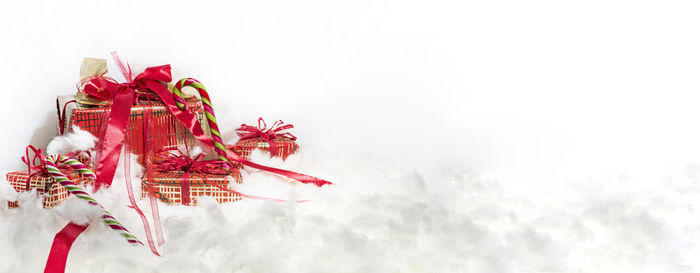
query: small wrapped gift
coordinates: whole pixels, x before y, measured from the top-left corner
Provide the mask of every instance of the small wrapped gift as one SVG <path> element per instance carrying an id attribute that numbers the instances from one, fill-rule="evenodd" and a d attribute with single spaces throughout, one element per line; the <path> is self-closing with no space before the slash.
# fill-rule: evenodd
<path id="1" fill-rule="evenodd" d="M 270 154 L 271 157 L 276 156 L 285 159 L 290 155 L 296 152 L 300 146 L 295 142 L 296 137 L 290 133 L 286 132 L 281 132 L 294 126 L 290 124 L 284 124 L 280 119 L 276 122 L 268 129 L 264 120 L 259 118 L 257 127 L 244 124 L 236 131 L 241 138 L 236 144 L 227 146 L 230 150 L 242 157 L 248 159 L 253 150 L 259 149 Z"/>
<path id="2" fill-rule="evenodd" d="M 11 172 L 6 174 L 6 178 L 10 185 L 18 192 L 30 191 L 35 188 L 37 193 L 43 196 L 43 208 L 51 208 L 57 206 L 67 198 L 69 194 L 65 187 L 61 186 L 47 171 L 43 163 L 44 157 L 42 149 L 37 149 L 30 145 L 27 149 L 27 156 L 22 158 L 24 162 L 28 165 L 28 170 Z M 83 185 L 92 179 L 88 176 L 74 170 L 63 170 L 67 177 L 74 183 L 78 185 Z M 8 201 L 8 208 L 16 208 L 20 206 L 17 201 Z M 29 160 L 28 154 L 31 149 L 35 153 L 34 160 Z M 39 163 L 35 162 L 39 159 Z"/>
<path id="3" fill-rule="evenodd" d="M 165 149 L 158 152 L 159 160 L 149 166 L 150 170 L 142 180 L 142 194 L 144 198 L 149 195 L 153 195 L 162 202 L 173 205 L 197 205 L 197 197 L 210 196 L 220 203 L 237 201 L 241 199 L 241 194 L 228 188 L 229 182 L 241 183 L 241 174 L 239 168 L 233 166 L 227 169 L 221 168 L 225 161 L 211 160 L 202 160 L 203 155 L 193 159 L 176 149 Z"/>
<path id="4" fill-rule="evenodd" d="M 30 191 L 32 189 L 36 189 L 38 194 L 43 196 L 43 208 L 51 208 L 56 206 L 63 202 L 67 198 L 69 194 L 67 190 L 53 179 L 48 173 L 29 173 L 26 171 L 16 171 L 5 174 L 10 185 L 18 192 Z M 66 174 L 75 184 L 82 185 L 86 183 L 90 180 L 88 177 L 76 172 L 66 172 Z M 8 208 L 16 208 L 20 206 L 17 201 L 8 201 Z"/>

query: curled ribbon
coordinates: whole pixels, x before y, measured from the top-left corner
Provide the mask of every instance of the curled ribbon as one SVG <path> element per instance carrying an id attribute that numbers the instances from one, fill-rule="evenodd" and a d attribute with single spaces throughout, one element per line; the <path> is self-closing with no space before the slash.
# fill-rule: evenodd
<path id="1" fill-rule="evenodd" d="M 30 182 L 33 176 L 37 175 L 48 174 L 47 168 L 45 163 L 47 158 L 42 148 L 37 148 L 32 145 L 28 145 L 25 150 L 25 156 L 20 157 L 22 161 L 27 167 L 27 179 L 25 183 L 25 191 L 30 191 Z M 81 154 L 85 153 L 90 158 L 90 151 L 76 151 L 66 154 L 66 156 L 71 157 L 75 157 Z M 60 164 L 59 169 L 63 170 L 68 169 L 64 166 Z M 34 154 L 34 156 L 30 158 L 30 152 Z"/>
<path id="2" fill-rule="evenodd" d="M 258 127 L 242 124 L 237 130 L 238 135 L 240 136 L 240 140 L 255 139 L 260 139 L 268 143 L 270 156 L 277 154 L 279 147 L 275 141 L 278 138 L 283 138 L 295 141 L 297 138 L 289 132 L 282 132 L 282 131 L 293 128 L 294 126 L 290 124 L 286 124 L 281 120 L 276 121 L 268 130 L 267 125 L 261 116 L 258 120 Z"/>
<path id="3" fill-rule="evenodd" d="M 25 156 L 22 156 L 21 159 L 27 166 L 27 179 L 25 183 L 25 191 L 30 191 L 30 182 L 33 176 L 39 174 L 43 174 L 47 173 L 45 163 L 46 157 L 42 148 L 36 148 L 32 145 L 28 145 L 25 150 Z M 29 155 L 30 151 L 34 153 L 34 157 L 30 160 L 30 156 Z"/>

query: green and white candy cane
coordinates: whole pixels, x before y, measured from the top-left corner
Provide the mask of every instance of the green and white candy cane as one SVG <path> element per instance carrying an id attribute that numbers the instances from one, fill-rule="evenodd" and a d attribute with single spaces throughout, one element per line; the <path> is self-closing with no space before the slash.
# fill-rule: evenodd
<path id="1" fill-rule="evenodd" d="M 88 167 L 77 160 L 64 155 L 51 155 L 46 158 L 45 162 L 46 168 L 51 177 L 63 186 L 72 194 L 92 205 L 100 207 L 103 211 L 102 219 L 105 224 L 112 229 L 117 232 L 131 244 L 143 244 L 120 223 L 101 205 L 83 189 L 74 183 L 63 174 L 58 167 L 60 165 L 67 165 L 76 171 L 89 177 L 95 179 L 95 175 Z"/>
<path id="2" fill-rule="evenodd" d="M 184 110 L 186 106 L 186 102 L 182 93 L 181 89 L 186 86 L 190 86 L 196 89 L 200 95 L 207 120 L 210 129 L 211 135 L 215 149 L 218 155 L 219 160 L 227 162 L 223 167 L 229 169 L 232 165 L 226 154 L 226 148 L 223 142 L 217 123 L 209 96 L 204 86 L 198 81 L 192 78 L 183 78 L 175 84 L 173 90 L 175 103 L 180 110 Z"/>

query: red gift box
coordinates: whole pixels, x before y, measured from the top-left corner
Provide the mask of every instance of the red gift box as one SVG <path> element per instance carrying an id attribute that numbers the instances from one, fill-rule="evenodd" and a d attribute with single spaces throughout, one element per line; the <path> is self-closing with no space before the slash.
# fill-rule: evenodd
<path id="1" fill-rule="evenodd" d="M 144 164 L 146 160 L 145 154 L 150 150 L 150 157 L 158 150 L 162 148 L 176 147 L 180 145 L 194 145 L 196 140 L 190 133 L 176 118 L 172 116 L 163 104 L 159 102 L 139 102 L 131 107 L 125 142 L 129 146 L 132 153 L 138 155 L 139 163 Z M 59 96 L 57 100 L 58 120 L 58 133 L 62 134 L 73 131 L 73 125 L 89 132 L 95 136 L 99 137 L 105 114 L 108 110 L 108 106 L 95 106 L 77 103 L 74 96 Z M 186 103 L 188 109 L 197 116 L 202 126 L 207 126 L 201 101 L 191 101 Z M 152 143 L 149 150 L 148 142 Z"/>
<path id="2" fill-rule="evenodd" d="M 278 156 L 284 159 L 297 151 L 299 147 L 295 142 L 296 138 L 293 134 L 284 131 L 295 127 L 290 124 L 286 124 L 281 120 L 275 121 L 269 129 L 263 118 L 259 118 L 257 127 L 245 124 L 243 124 L 236 130 L 241 139 L 235 144 L 227 147 L 227 148 L 242 157 L 248 160 L 252 150 L 259 149 L 270 154 L 271 157 Z"/>
<path id="3" fill-rule="evenodd" d="M 28 182 L 28 189 L 27 186 L 27 180 L 30 176 L 27 171 L 14 171 L 6 174 L 7 182 L 18 192 L 22 192 L 33 189 L 36 189 L 37 193 L 43 196 L 43 208 L 51 208 L 56 206 L 63 202 L 68 197 L 69 193 L 63 186 L 58 183 L 47 173 L 41 173 L 32 175 Z M 76 172 L 66 171 L 65 173 L 72 182 L 78 185 L 82 185 L 91 180 L 86 176 Z M 20 206 L 17 201 L 8 201 L 8 208 L 16 208 Z"/>
<path id="4" fill-rule="evenodd" d="M 245 139 L 247 140 L 242 140 L 233 145 L 228 145 L 227 148 L 245 159 L 249 159 L 251 154 L 253 150 L 258 149 L 266 153 L 270 153 L 270 143 L 262 139 Z M 299 149 L 299 145 L 294 141 L 287 138 L 279 137 L 274 140 L 277 146 L 277 151 L 270 156 L 276 156 L 281 157 L 285 159 L 290 155 L 294 153 Z"/>
<path id="5" fill-rule="evenodd" d="M 163 202 L 172 205 L 197 205 L 197 197 L 206 196 L 210 196 L 220 203 L 236 201 L 242 199 L 239 194 L 227 189 L 228 185 L 232 180 L 239 184 L 241 180 L 241 176 L 239 168 L 230 168 L 230 174 L 201 174 L 189 173 L 187 179 L 183 179 L 184 172 L 180 171 L 174 171 L 164 172 L 156 171 L 142 179 L 142 195 L 145 199 L 150 193 Z"/>

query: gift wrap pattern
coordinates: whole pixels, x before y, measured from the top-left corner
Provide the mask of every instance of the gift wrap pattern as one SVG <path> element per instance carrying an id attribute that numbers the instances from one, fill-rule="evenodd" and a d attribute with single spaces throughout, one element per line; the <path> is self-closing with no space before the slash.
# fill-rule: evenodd
<path id="1" fill-rule="evenodd" d="M 208 196 L 213 197 L 216 201 L 220 203 L 237 201 L 241 199 L 241 195 L 221 189 L 227 189 L 231 179 L 237 183 L 240 183 L 241 179 L 240 169 L 235 167 L 230 169 L 229 175 L 209 174 L 203 174 L 189 173 L 189 194 L 190 204 L 183 203 L 182 188 L 183 172 L 153 172 L 148 178 L 148 175 L 142 179 L 142 195 L 145 199 L 151 193 L 162 202 L 173 205 L 197 205 L 197 197 Z M 205 175 L 206 179 L 202 176 Z"/>
<path id="2" fill-rule="evenodd" d="M 131 107 L 130 120 L 127 130 L 125 143 L 129 145 L 131 152 L 139 156 L 139 163 L 144 164 L 146 160 L 145 156 L 146 150 L 146 138 L 152 142 L 151 156 L 161 148 L 177 147 L 186 144 L 192 146 L 196 140 L 187 129 L 176 118 L 172 116 L 163 104 L 159 102 L 142 102 Z M 71 102 L 75 98 L 72 96 L 60 96 L 57 100 L 57 104 L 59 116 L 58 129 L 59 134 L 71 132 L 74 125 L 98 137 L 103 123 L 103 119 L 108 108 L 104 106 L 92 106 Z M 202 106 L 201 101 L 187 102 L 187 109 L 196 115 L 203 127 L 204 131 L 208 131 L 206 120 Z M 62 123 L 60 118 L 62 113 L 66 113 Z"/>
<path id="3" fill-rule="evenodd" d="M 246 139 L 238 142 L 234 145 L 229 145 L 228 149 L 233 151 L 233 152 L 246 159 L 250 159 L 250 155 L 254 149 L 260 149 L 266 153 L 270 153 L 270 146 L 268 142 L 264 140 L 260 139 Z M 299 149 L 299 145 L 295 141 L 285 138 L 280 137 L 275 139 L 276 144 L 278 149 L 276 154 L 270 155 L 284 158 L 285 159 L 290 155 L 294 153 Z"/>
<path id="4" fill-rule="evenodd" d="M 29 182 L 30 189 L 36 189 L 37 193 L 43 196 L 43 208 L 51 208 L 56 206 L 63 202 L 68 197 L 69 193 L 65 188 L 58 183 L 47 173 L 41 174 L 34 174 Z M 29 176 L 26 170 L 7 173 L 6 177 L 10 185 L 18 192 L 22 192 L 26 191 L 26 183 Z M 90 180 L 88 177 L 76 172 L 69 171 L 65 173 L 75 184 L 82 185 Z M 16 208 L 20 206 L 17 201 L 8 201 L 8 208 Z"/>

